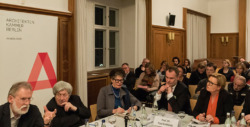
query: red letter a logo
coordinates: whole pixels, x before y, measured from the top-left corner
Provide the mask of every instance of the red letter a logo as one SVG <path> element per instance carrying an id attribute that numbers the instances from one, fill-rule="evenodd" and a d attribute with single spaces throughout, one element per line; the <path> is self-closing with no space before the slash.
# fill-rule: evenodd
<path id="1" fill-rule="evenodd" d="M 38 53 L 38 55 L 37 56 L 31 72 L 29 77 L 28 82 L 32 85 L 33 91 L 35 90 L 39 90 L 49 88 L 53 88 L 54 85 L 57 81 L 54 69 L 51 62 L 50 57 L 49 59 L 48 53 Z M 48 80 L 37 81 L 42 68 L 43 65 L 45 70 L 45 71 L 48 77 Z"/>

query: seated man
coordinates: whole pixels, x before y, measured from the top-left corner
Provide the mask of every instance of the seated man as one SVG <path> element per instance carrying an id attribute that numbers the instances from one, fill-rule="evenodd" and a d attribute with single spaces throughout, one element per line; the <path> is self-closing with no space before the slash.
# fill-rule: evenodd
<path id="1" fill-rule="evenodd" d="M 246 97 L 245 100 L 245 101 L 242 111 L 243 112 L 245 113 L 245 119 L 246 121 L 248 126 L 250 126 L 250 107 L 249 109 L 250 105 L 250 92 L 248 92 Z"/>
<path id="2" fill-rule="evenodd" d="M 49 112 L 45 106 L 45 110 L 44 121 L 39 110 L 37 106 L 30 104 L 30 102 L 32 98 L 32 89 L 31 85 L 27 82 L 19 82 L 14 84 L 13 84 L 9 91 L 8 96 L 8 102 L 0 106 L 0 127 L 46 127 L 53 118 L 55 116 L 56 110 L 52 111 L 54 112 Z"/>
<path id="3" fill-rule="evenodd" d="M 234 105 L 238 105 L 239 106 L 243 104 L 245 98 L 248 91 L 249 91 L 249 87 L 250 86 L 246 85 L 246 81 L 245 77 L 239 75 L 238 74 L 235 78 L 233 83 L 228 84 L 228 86 L 229 87 L 225 88 L 233 97 Z"/>
<path id="4" fill-rule="evenodd" d="M 141 73 L 145 71 L 145 65 L 148 63 L 150 63 L 150 60 L 148 58 L 144 58 L 141 65 L 137 68 L 136 67 L 135 74 L 136 78 L 140 78 L 138 77 L 142 74 Z"/>
<path id="5" fill-rule="evenodd" d="M 207 77 L 206 75 L 205 68 L 206 66 L 204 62 L 200 62 L 197 67 L 196 71 L 193 71 L 191 74 L 189 81 L 189 85 L 196 85 L 200 82 L 199 81 Z"/>
<path id="6" fill-rule="evenodd" d="M 177 113 L 180 111 L 185 111 L 185 113 L 190 114 L 191 114 L 191 110 L 189 98 L 189 92 L 187 87 L 186 86 L 186 85 L 179 81 L 178 80 L 179 71 L 176 66 L 172 66 L 174 67 L 169 67 L 166 72 L 166 85 L 161 86 L 161 87 L 158 91 L 155 96 L 155 99 L 158 100 L 158 108 L 161 109 L 165 109 L 169 111 L 173 111 L 173 112 Z"/>
<path id="7" fill-rule="evenodd" d="M 72 91 L 72 86 L 68 83 L 63 81 L 59 81 L 54 85 L 53 90 L 54 97 L 48 102 L 47 106 L 48 110 L 52 111 L 56 109 L 57 111 L 55 118 L 51 121 L 51 126 L 54 127 L 77 127 L 82 125 L 85 123 L 85 119 L 87 119 L 90 117 L 90 113 L 89 109 L 84 106 L 79 96 L 75 95 L 71 95 Z"/>
<path id="8" fill-rule="evenodd" d="M 133 94 L 133 90 L 136 80 L 136 78 L 134 72 L 130 71 L 129 64 L 127 63 L 123 63 L 122 66 L 123 71 L 124 69 L 125 75 L 123 84 L 126 85 L 127 88 L 130 92 L 131 93 Z"/>
<path id="9" fill-rule="evenodd" d="M 200 81 L 199 82 L 197 87 L 195 91 L 195 93 L 199 95 L 201 90 L 204 89 L 206 89 L 206 87 L 209 76 L 213 74 L 214 73 L 215 73 L 217 67 L 213 62 L 212 64 L 211 62 L 207 64 L 206 68 L 206 72 L 207 78 L 203 79 Z"/>

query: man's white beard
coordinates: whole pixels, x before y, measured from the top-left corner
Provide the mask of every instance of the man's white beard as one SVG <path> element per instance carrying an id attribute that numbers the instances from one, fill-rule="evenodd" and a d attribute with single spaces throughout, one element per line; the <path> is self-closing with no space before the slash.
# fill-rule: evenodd
<path id="1" fill-rule="evenodd" d="M 26 114 L 28 112 L 29 108 L 30 105 L 24 105 L 19 108 L 16 106 L 16 102 L 14 100 L 13 103 L 13 111 L 18 114 L 21 115 Z M 23 108 L 28 108 L 24 111 L 22 111 Z"/>

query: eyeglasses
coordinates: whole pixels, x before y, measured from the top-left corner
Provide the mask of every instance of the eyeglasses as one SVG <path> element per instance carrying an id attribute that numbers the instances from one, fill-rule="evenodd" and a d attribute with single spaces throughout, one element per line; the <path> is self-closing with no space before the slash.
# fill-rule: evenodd
<path id="1" fill-rule="evenodd" d="M 120 83 L 118 82 L 122 83 L 125 81 L 122 79 L 112 79 L 115 80 L 116 83 Z"/>
<path id="2" fill-rule="evenodd" d="M 28 101 L 29 102 L 33 100 L 32 96 L 31 98 L 20 98 L 18 97 L 17 99 L 22 102 L 24 102 Z M 16 98 L 16 97 L 15 96 L 15 98 Z"/>
<path id="3" fill-rule="evenodd" d="M 219 85 L 212 82 L 209 80 L 208 81 L 207 85 L 210 86 L 215 85 Z"/>
<path id="4" fill-rule="evenodd" d="M 64 98 L 69 96 L 69 94 L 62 94 L 58 93 L 57 92 L 56 97 L 64 97 Z"/>

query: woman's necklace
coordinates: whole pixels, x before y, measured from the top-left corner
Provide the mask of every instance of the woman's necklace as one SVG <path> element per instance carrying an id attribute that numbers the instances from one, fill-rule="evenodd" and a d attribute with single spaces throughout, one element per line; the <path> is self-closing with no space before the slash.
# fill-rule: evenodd
<path id="1" fill-rule="evenodd" d="M 112 86 L 112 90 L 114 94 L 115 98 L 120 98 L 120 95 L 116 95 L 113 89 L 114 89 Z M 120 92 L 119 91 L 119 93 L 120 93 Z"/>

